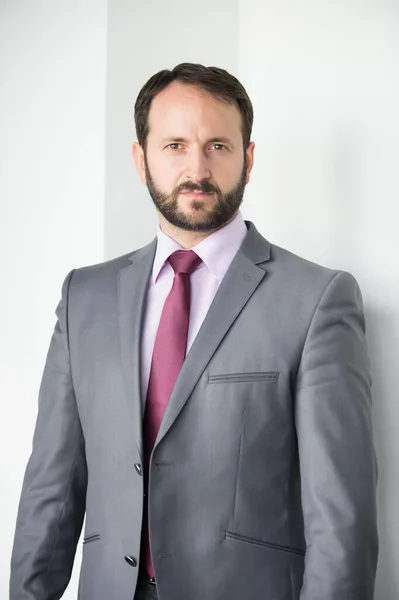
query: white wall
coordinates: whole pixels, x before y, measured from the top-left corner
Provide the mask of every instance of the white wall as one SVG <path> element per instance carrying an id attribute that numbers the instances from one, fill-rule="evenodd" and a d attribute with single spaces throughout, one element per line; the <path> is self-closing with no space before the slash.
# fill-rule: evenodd
<path id="1" fill-rule="evenodd" d="M 48 346 L 55 322 L 55 308 L 59 300 L 63 278 L 73 267 L 103 260 L 106 37 L 106 0 L 72 0 L 56 2 L 49 0 L 1 0 L 0 5 L 0 248 L 2 281 L 0 297 L 0 396 L 5 414 L 0 421 L 0 476 L 1 494 L 0 599 L 8 598 L 9 563 L 22 477 L 30 451 L 37 406 L 37 395 Z M 65 598 L 76 599 L 77 570 Z"/>
<path id="2" fill-rule="evenodd" d="M 375 434 L 380 473 L 378 498 L 379 506 L 380 552 L 376 600 L 393 600 L 399 597 L 399 571 L 396 565 L 399 552 L 399 479 L 397 465 L 399 457 L 399 406 L 397 401 L 399 384 L 399 239 L 398 235 L 399 155 L 399 5 L 386 0 L 341 0 L 273 1 L 244 0 L 240 3 L 239 74 L 255 104 L 256 118 L 253 138 L 257 143 L 254 174 L 246 196 L 244 214 L 255 221 L 263 234 L 272 241 L 312 260 L 351 271 L 358 279 L 363 292 L 368 328 L 368 340 L 372 363 Z"/>

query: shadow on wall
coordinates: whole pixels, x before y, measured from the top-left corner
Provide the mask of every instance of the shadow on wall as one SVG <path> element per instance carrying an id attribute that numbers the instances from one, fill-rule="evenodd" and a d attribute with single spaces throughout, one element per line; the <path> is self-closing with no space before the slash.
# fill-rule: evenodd
<path id="1" fill-rule="evenodd" d="M 397 425 L 389 410 L 394 404 L 390 399 L 390 395 L 397 394 L 397 381 L 395 386 L 394 380 L 397 376 L 399 366 L 396 362 L 395 353 L 391 350 L 396 347 L 397 337 L 395 333 L 395 315 L 373 307 L 365 306 L 365 311 L 367 330 L 367 339 L 370 357 L 373 385 L 373 416 L 374 436 L 378 465 L 378 490 L 377 494 L 378 508 L 378 524 L 380 545 L 375 600 L 393 600 L 399 597 L 399 576 L 395 551 L 395 545 L 398 534 L 398 526 L 393 523 L 388 515 L 397 514 L 397 507 L 393 506 L 398 495 L 398 455 L 393 444 L 397 444 L 395 429 Z"/>

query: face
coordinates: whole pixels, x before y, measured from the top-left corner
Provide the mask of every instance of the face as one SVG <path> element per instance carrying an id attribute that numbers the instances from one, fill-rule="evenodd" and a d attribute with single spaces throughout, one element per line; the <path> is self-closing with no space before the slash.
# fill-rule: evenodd
<path id="1" fill-rule="evenodd" d="M 241 116 L 238 106 L 221 101 L 194 86 L 175 82 L 153 99 L 149 114 L 149 130 L 146 153 L 137 142 L 133 147 L 134 158 L 142 181 L 147 187 L 157 210 L 170 224 L 187 231 L 210 231 L 220 228 L 232 219 L 240 207 L 253 163 L 254 145 L 252 141 L 244 154 L 241 126 Z"/>

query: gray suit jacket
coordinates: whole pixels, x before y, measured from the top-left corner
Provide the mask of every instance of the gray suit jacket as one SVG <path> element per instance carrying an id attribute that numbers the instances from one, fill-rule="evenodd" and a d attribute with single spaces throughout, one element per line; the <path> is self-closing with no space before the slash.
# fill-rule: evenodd
<path id="1" fill-rule="evenodd" d="M 176 381 L 151 458 L 149 501 L 152 557 L 161 600 L 372 600 L 377 557 L 376 505 L 376 465 L 372 437 L 370 381 L 361 294 L 352 275 L 320 267 L 267 242 L 247 220 L 248 234 L 227 272 Z M 143 503 L 143 455 L 139 357 L 145 295 L 156 248 L 156 238 L 149 245 L 127 256 L 72 271 L 65 280 L 39 394 L 39 410 L 31 455 L 23 483 L 11 565 L 10 600 L 55 600 L 61 597 L 69 580 L 84 516 L 86 520 L 79 590 L 80 600 L 132 600 L 137 580 Z"/>

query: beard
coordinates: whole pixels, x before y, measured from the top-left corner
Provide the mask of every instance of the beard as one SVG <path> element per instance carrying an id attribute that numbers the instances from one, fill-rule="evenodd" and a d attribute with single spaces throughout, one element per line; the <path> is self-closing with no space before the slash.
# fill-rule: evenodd
<path id="1" fill-rule="evenodd" d="M 218 186 L 212 184 L 206 179 L 196 182 L 187 181 L 174 188 L 171 194 L 164 193 L 157 187 L 152 177 L 145 156 L 145 168 L 148 190 L 155 206 L 165 219 L 175 227 L 188 231 L 206 232 L 219 229 L 229 222 L 238 210 L 242 202 L 246 183 L 246 165 L 245 160 L 239 181 L 231 191 L 223 194 Z M 178 206 L 178 195 L 186 191 L 198 191 L 208 193 L 215 193 L 216 201 L 210 210 L 206 210 L 204 206 L 206 201 L 196 200 L 191 201 L 191 209 L 195 211 L 195 216 L 188 214 Z"/>

